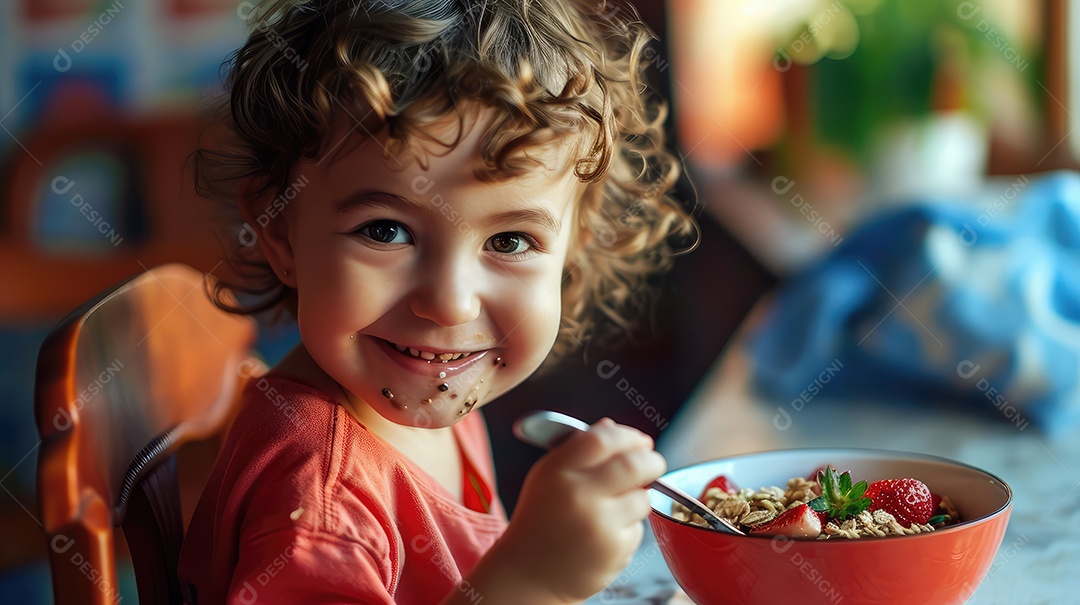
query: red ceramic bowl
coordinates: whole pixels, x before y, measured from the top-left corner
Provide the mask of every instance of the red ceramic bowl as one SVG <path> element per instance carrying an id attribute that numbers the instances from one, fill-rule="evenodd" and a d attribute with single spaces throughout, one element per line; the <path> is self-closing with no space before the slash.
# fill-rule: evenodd
<path id="1" fill-rule="evenodd" d="M 968 599 L 985 576 L 1002 541 L 1012 507 L 1011 489 L 999 478 L 970 466 L 934 456 L 866 449 L 807 449 L 763 452 L 712 461 L 669 472 L 664 479 L 696 497 L 714 476 L 725 474 L 742 487 L 785 486 L 788 479 L 805 475 L 826 464 L 852 472 L 853 479 L 918 478 L 935 493 L 950 497 L 963 522 L 928 534 L 853 540 L 794 540 L 782 537 L 732 535 L 678 521 L 670 516 L 672 501 L 654 491 L 649 521 L 662 553 L 677 582 L 696 604 L 873 604 L 878 605 L 959 604 Z"/>

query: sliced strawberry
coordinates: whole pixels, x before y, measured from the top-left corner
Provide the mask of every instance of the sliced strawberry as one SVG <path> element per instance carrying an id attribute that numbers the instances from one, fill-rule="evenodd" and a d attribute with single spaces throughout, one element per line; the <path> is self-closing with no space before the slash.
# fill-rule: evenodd
<path id="1" fill-rule="evenodd" d="M 925 524 L 931 517 L 935 508 L 931 492 L 925 484 L 915 478 L 901 478 L 876 481 L 868 486 L 864 495 L 872 500 L 870 510 L 883 510 L 893 515 L 902 526 L 909 527 L 913 524 Z"/>
<path id="2" fill-rule="evenodd" d="M 724 475 L 719 475 L 709 482 L 703 490 L 699 499 L 704 500 L 709 489 L 714 488 L 718 488 L 728 493 L 735 493 L 739 491 L 739 487 L 730 479 Z"/>
<path id="3" fill-rule="evenodd" d="M 933 508 L 936 511 L 940 505 L 942 498 L 940 495 L 931 492 L 931 500 Z"/>
<path id="4" fill-rule="evenodd" d="M 823 528 L 830 520 L 832 516 L 826 511 L 814 511 L 817 516 L 818 516 Z"/>
<path id="5" fill-rule="evenodd" d="M 786 536 L 792 538 L 816 538 L 822 532 L 822 522 L 818 514 L 810 508 L 807 504 L 803 503 L 783 512 L 773 520 L 751 529 L 751 533 L 759 533 Z"/>

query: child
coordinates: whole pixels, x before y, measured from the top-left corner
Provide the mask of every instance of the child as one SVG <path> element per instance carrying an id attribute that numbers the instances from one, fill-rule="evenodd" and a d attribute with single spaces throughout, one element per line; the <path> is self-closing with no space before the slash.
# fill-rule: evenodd
<path id="1" fill-rule="evenodd" d="M 253 13 L 252 35 L 231 66 L 226 136 L 220 146 L 196 154 L 197 175 L 203 194 L 229 202 L 235 211 L 233 260 L 243 279 L 218 291 L 251 302 L 241 312 L 281 308 L 295 315 L 303 342 L 264 377 L 252 381 L 190 525 L 179 567 L 186 600 L 191 603 L 576 603 L 605 587 L 628 562 L 640 541 L 649 504 L 643 487 L 666 470 L 649 437 L 606 419 L 556 447 L 531 469 L 509 524 L 492 485 L 493 465 L 479 409 L 524 380 L 550 356 L 564 355 L 607 324 L 621 324 L 643 300 L 647 277 L 671 261 L 670 239 L 691 232 L 692 220 L 667 196 L 678 166 L 662 146 L 662 111 L 646 102 L 640 77 L 647 34 L 629 10 L 588 0 L 279 0 Z"/>

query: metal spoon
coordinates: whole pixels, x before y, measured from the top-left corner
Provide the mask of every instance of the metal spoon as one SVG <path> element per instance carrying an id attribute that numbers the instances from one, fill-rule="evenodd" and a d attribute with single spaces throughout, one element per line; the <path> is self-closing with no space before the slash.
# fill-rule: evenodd
<path id="1" fill-rule="evenodd" d="M 575 432 L 585 432 L 589 430 L 589 425 L 575 418 L 554 411 L 538 411 L 519 418 L 513 425 L 513 434 L 523 442 L 545 449 L 550 449 Z M 685 492 L 659 479 L 658 479 L 649 484 L 649 488 L 660 492 L 683 505 L 706 520 L 713 529 L 739 535 L 746 535 L 728 521 L 717 516 L 705 505 Z"/>

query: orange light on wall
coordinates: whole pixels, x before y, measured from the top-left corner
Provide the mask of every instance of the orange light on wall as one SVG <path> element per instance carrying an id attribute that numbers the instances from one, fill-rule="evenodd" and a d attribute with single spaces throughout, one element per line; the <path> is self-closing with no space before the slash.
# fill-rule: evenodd
<path id="1" fill-rule="evenodd" d="M 748 154 L 775 144 L 784 127 L 781 72 L 773 63 L 776 48 L 764 15 L 742 0 L 669 0 L 670 28 L 668 37 L 673 60 L 672 94 L 678 117 L 677 127 L 683 151 L 691 162 L 704 167 L 727 167 L 754 160 Z"/>

